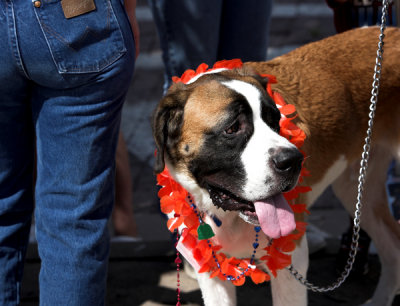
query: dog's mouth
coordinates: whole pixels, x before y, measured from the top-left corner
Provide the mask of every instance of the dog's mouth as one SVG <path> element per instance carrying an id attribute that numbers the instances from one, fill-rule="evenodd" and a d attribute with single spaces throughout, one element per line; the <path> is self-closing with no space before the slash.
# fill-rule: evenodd
<path id="1" fill-rule="evenodd" d="M 231 192 L 221 188 L 209 185 L 207 188 L 208 191 L 213 204 L 225 211 L 232 211 L 251 212 L 255 212 L 255 208 L 253 203 L 237 196 L 232 193 Z"/>
<path id="2" fill-rule="evenodd" d="M 239 211 L 239 216 L 245 221 L 254 225 L 259 225 L 267 236 L 274 239 L 290 234 L 296 227 L 296 225 L 293 212 L 283 195 L 282 192 L 275 194 L 265 199 L 253 202 L 243 199 L 224 189 L 212 186 L 208 186 L 207 189 L 213 204 L 226 211 Z"/>

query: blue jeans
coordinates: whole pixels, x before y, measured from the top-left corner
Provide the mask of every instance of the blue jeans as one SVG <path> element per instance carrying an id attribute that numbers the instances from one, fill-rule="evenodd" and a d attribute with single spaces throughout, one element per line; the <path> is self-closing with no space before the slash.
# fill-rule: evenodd
<path id="1" fill-rule="evenodd" d="M 109 244 L 107 224 L 112 210 L 114 195 L 115 153 L 120 123 L 121 108 L 133 73 L 135 49 L 132 32 L 121 0 L 96 0 L 96 10 L 70 19 L 65 18 L 59 0 L 42 0 L 40 8 L 36 8 L 31 0 L 1 0 L 0 5 L 0 225 L 0 305 L 18 305 L 22 274 L 32 215 L 35 210 L 36 235 L 41 262 L 40 281 L 40 305 L 104 305 Z M 37 168 L 37 179 L 34 187 L 34 173 Z"/>
<path id="2" fill-rule="evenodd" d="M 211 66 L 218 60 L 239 58 L 243 61 L 266 61 L 269 32 L 269 25 L 272 8 L 272 0 L 174 0 L 148 0 L 156 23 L 162 49 L 165 68 L 165 83 L 164 90 L 168 88 L 171 83 L 171 76 L 180 76 L 187 69 L 194 69 L 203 62 Z"/>

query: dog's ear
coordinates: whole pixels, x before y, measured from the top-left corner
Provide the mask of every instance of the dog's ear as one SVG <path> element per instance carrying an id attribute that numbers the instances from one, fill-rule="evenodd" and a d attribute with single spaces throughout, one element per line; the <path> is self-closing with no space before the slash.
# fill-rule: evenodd
<path id="1" fill-rule="evenodd" d="M 161 100 L 154 112 L 152 118 L 152 124 L 153 136 L 157 147 L 156 158 L 154 168 L 155 173 L 159 173 L 163 171 L 165 167 L 165 155 L 173 148 L 174 148 L 179 141 L 181 128 L 182 128 L 184 107 L 189 94 L 184 85 L 185 84 L 179 83 L 173 85 L 167 93 L 165 97 Z"/>
<path id="2" fill-rule="evenodd" d="M 266 87 L 269 81 L 268 77 L 264 77 L 258 74 L 254 74 L 253 77 L 255 79 L 259 82 L 263 89 L 266 90 Z"/>

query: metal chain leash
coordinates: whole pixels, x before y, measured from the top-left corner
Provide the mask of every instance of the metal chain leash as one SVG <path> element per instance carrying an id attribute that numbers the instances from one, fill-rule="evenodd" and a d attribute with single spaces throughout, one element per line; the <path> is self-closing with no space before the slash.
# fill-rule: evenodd
<path id="1" fill-rule="evenodd" d="M 372 134 L 373 121 L 375 116 L 376 106 L 378 98 L 382 68 L 384 37 L 384 31 L 386 27 L 386 18 L 388 10 L 388 0 L 382 0 L 382 13 L 380 31 L 379 40 L 373 79 L 370 103 L 370 109 L 367 134 L 361 158 L 358 182 L 358 191 L 353 230 L 352 241 L 348 259 L 344 270 L 335 282 L 329 286 L 321 287 L 315 285 L 311 283 L 303 276 L 291 265 L 286 268 L 300 283 L 307 287 L 307 289 L 316 292 L 326 292 L 336 290 L 346 280 L 353 266 L 358 249 L 358 243 L 361 219 L 362 201 L 362 197 L 368 164 L 370 150 L 370 146 Z"/>

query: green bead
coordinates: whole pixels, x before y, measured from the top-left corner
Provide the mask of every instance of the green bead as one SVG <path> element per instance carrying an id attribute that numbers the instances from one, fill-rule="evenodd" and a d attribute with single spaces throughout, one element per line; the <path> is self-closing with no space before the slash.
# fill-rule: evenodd
<path id="1" fill-rule="evenodd" d="M 199 240 L 203 240 L 208 239 L 214 236 L 216 236 L 215 235 L 211 227 L 211 226 L 206 223 L 201 223 L 197 229 L 198 237 Z"/>

